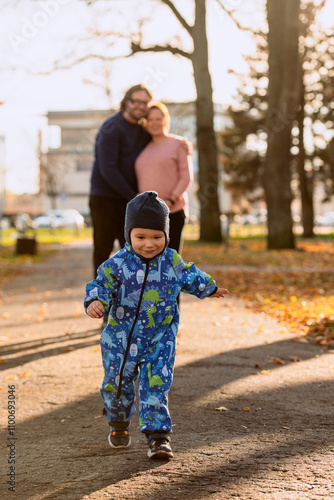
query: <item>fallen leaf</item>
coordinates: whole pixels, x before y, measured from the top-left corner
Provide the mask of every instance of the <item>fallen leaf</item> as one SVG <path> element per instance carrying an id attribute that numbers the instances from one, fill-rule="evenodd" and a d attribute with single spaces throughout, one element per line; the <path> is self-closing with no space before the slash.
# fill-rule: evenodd
<path id="1" fill-rule="evenodd" d="M 15 377 L 11 376 L 7 376 L 6 379 L 7 380 L 15 380 Z"/>
<path id="2" fill-rule="evenodd" d="M 251 412 L 251 409 L 248 407 L 243 407 L 243 409 L 242 407 L 243 411 L 247 412 Z"/>
<path id="3" fill-rule="evenodd" d="M 304 343 L 308 343 L 308 340 L 304 337 L 296 337 L 294 340 L 297 342 Z"/>
<path id="4" fill-rule="evenodd" d="M 228 408 L 224 407 L 225 406 L 221 406 L 214 409 L 217 411 L 228 411 Z"/>
<path id="5" fill-rule="evenodd" d="M 285 362 L 279 358 L 272 356 L 271 357 L 271 358 L 276 364 L 283 365 L 285 364 Z"/>
<path id="6" fill-rule="evenodd" d="M 7 362 L 5 359 L 1 358 L 0 359 L 0 363 L 2 363 L 2 364 Z"/>
<path id="7" fill-rule="evenodd" d="M 24 372 L 20 375 L 22 377 L 20 378 L 25 378 L 31 375 L 31 371 L 29 370 Z"/>
<path id="8" fill-rule="evenodd" d="M 94 346 L 93 349 L 93 351 L 98 352 L 96 351 L 100 351 L 100 347 L 98 346 Z"/>
<path id="9" fill-rule="evenodd" d="M 261 373 L 263 375 L 269 375 L 270 374 L 270 370 L 262 370 Z"/>
<path id="10" fill-rule="evenodd" d="M 75 348 L 73 347 L 65 347 L 64 349 L 63 347 L 63 352 L 69 352 L 75 350 Z"/>
<path id="11" fill-rule="evenodd" d="M 256 363 L 254 366 L 255 369 L 262 369 L 262 367 L 258 364 Z"/>
<path id="12" fill-rule="evenodd" d="M 301 360 L 302 359 L 296 356 L 290 356 L 288 357 L 289 361 L 296 362 L 300 362 Z"/>

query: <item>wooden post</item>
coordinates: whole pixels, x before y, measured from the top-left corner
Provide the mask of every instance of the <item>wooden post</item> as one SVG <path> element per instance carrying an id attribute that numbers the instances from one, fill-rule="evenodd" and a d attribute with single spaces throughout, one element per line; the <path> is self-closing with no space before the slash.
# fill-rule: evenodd
<path id="1" fill-rule="evenodd" d="M 28 254 L 31 255 L 37 255 L 37 241 L 35 237 L 18 237 L 16 243 L 16 255 Z"/>

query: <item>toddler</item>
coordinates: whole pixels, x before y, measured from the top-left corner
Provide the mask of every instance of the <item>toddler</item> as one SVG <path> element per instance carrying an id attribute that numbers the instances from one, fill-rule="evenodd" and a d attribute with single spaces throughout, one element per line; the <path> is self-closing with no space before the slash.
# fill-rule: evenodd
<path id="1" fill-rule="evenodd" d="M 100 341 L 104 372 L 101 394 L 104 402 L 104 412 L 111 428 L 108 440 L 112 448 L 124 448 L 130 446 L 129 421 L 136 411 L 134 382 L 138 379 L 140 430 L 146 435 L 149 447 L 148 458 L 173 458 L 170 440 L 172 425 L 168 407 L 168 393 L 172 383 L 179 315 L 176 299 L 181 291 L 194 295 L 201 299 L 208 297 L 224 297 L 228 290 L 217 287 L 212 277 L 198 269 L 193 263 L 186 263 L 176 251 L 167 247 L 169 239 L 169 208 L 152 190 L 137 196 L 127 204 L 125 220 L 125 246 L 99 267 L 97 277 L 86 285 L 85 310 L 91 318 L 99 318 L 108 313 L 107 324 L 102 333 Z"/>

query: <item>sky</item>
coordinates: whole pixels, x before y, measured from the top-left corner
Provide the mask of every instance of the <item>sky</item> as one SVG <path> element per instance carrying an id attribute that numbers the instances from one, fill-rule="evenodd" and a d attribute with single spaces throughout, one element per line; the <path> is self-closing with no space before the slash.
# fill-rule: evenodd
<path id="1" fill-rule="evenodd" d="M 0 0 L 0 103 L 0 136 L 5 137 L 5 164 L 0 167 L 0 173 L 5 170 L 5 184 L 7 189 L 18 194 L 36 192 L 38 183 L 38 164 L 36 155 L 38 130 L 42 131 L 44 151 L 48 147 L 47 112 L 59 110 L 104 109 L 111 105 L 117 107 L 126 89 L 136 83 L 143 82 L 152 90 L 155 99 L 165 101 L 188 101 L 196 97 L 190 61 L 167 54 L 146 53 L 105 63 L 95 60 L 87 61 L 70 69 L 54 71 L 55 61 L 62 65 L 87 53 L 101 53 L 106 56 L 125 55 L 129 52 L 125 38 L 120 37 L 112 47 L 108 48 L 106 38 L 102 43 L 91 33 L 95 29 L 114 30 L 124 34 L 136 31 L 137 25 L 134 20 L 145 16 L 149 21 L 143 31 L 145 43 L 163 43 L 170 38 L 187 50 L 191 49 L 190 39 L 166 6 L 162 7 L 159 0 L 111 0 L 99 1 L 89 8 L 84 0 Z M 237 79 L 228 70 L 245 73 L 248 68 L 242 56 L 254 51 L 254 44 L 249 33 L 239 30 L 215 0 L 208 0 L 208 22 L 209 58 L 214 90 L 214 101 L 224 104 L 231 103 L 236 92 Z M 245 25 L 261 28 L 265 28 L 264 0 L 220 0 L 227 8 L 234 9 L 239 20 Z M 176 5 L 191 25 L 193 16 L 193 0 L 174 0 Z M 110 72 L 111 97 L 108 99 L 101 85 L 106 67 Z M 328 0 L 333 7 L 334 0 Z M 87 83 L 88 79 L 96 84 Z M 0 196 L 3 190 L 0 185 Z"/>

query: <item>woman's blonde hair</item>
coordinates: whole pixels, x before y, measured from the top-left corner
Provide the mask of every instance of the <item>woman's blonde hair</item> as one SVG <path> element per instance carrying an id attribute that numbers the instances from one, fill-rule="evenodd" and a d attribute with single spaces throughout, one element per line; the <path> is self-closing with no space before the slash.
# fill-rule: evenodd
<path id="1" fill-rule="evenodd" d="M 170 126 L 170 115 L 168 109 L 165 104 L 164 104 L 161 102 L 155 102 L 150 105 L 148 110 L 147 117 L 152 109 L 156 109 L 160 110 L 165 120 L 165 124 L 164 128 L 168 133 Z"/>

